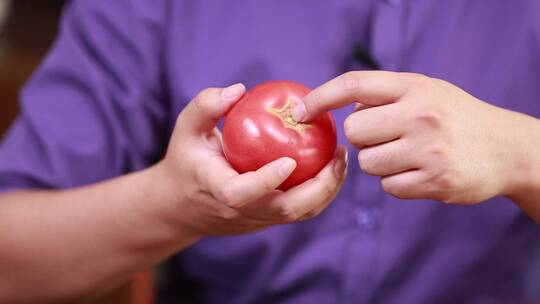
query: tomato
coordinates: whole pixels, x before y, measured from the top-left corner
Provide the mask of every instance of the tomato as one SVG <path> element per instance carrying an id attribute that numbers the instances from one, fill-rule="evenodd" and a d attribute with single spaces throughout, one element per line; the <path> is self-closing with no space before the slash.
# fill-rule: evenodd
<path id="1" fill-rule="evenodd" d="M 312 120 L 308 123 L 300 123 L 293 119 L 291 111 L 309 91 L 307 87 L 295 82 L 287 81 L 269 81 L 256 86 L 245 94 L 230 110 L 225 117 L 223 128 L 223 145 L 225 156 L 235 170 L 241 173 L 257 170 L 262 166 L 281 157 L 291 157 L 297 162 L 297 166 L 291 175 L 277 188 L 281 190 L 287 190 L 315 176 L 333 157 L 336 146 L 336 133 L 334 121 L 330 113 L 326 113 Z"/>

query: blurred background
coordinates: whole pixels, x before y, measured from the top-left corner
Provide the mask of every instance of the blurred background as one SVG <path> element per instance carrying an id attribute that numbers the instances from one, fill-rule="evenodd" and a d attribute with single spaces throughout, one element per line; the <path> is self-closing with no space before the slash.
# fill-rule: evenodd
<path id="1" fill-rule="evenodd" d="M 60 11 L 64 1 L 60 0 L 0 0 L 0 137 L 6 131 L 17 112 L 17 95 L 21 86 L 39 63 L 51 44 L 56 33 Z"/>
<path id="2" fill-rule="evenodd" d="M 21 87 L 39 64 L 52 44 L 56 35 L 62 7 L 65 1 L 61 0 L 0 0 L 0 138 L 4 135 L 16 115 L 18 110 L 18 94 Z M 148 304 L 152 302 L 152 280 L 150 274 L 141 274 L 129 284 L 98 302 L 101 304 Z"/>

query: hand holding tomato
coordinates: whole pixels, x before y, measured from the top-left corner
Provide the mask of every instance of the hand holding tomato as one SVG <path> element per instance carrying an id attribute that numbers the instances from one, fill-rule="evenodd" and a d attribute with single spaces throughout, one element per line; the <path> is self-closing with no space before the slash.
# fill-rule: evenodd
<path id="1" fill-rule="evenodd" d="M 274 224 L 289 223 L 310 218 L 320 213 L 331 201 L 338 191 L 344 178 L 346 163 L 346 150 L 338 149 L 331 159 L 315 177 L 285 192 L 275 189 L 286 180 L 297 165 L 293 158 L 287 157 L 278 157 L 248 172 L 240 174 L 231 167 L 223 155 L 219 132 L 216 128 L 216 124 L 220 117 L 227 113 L 243 94 L 245 89 L 243 85 L 238 84 L 224 89 L 212 88 L 202 91 L 180 114 L 165 157 L 156 167 L 159 174 L 156 179 L 163 183 L 165 188 L 164 201 L 174 201 L 180 229 L 193 232 L 196 237 L 235 234 L 258 230 Z"/>
<path id="2" fill-rule="evenodd" d="M 336 146 L 336 137 L 335 124 L 330 113 L 326 112 L 314 118 L 308 123 L 297 122 L 291 115 L 293 109 L 309 91 L 307 87 L 291 81 L 269 81 L 255 87 L 246 93 L 231 109 L 226 116 L 223 129 L 223 146 L 225 154 L 232 167 L 241 173 L 255 170 L 267 163 L 282 157 L 290 157 L 296 161 L 297 167 L 285 182 L 278 187 L 282 190 L 287 190 L 313 177 L 332 159 Z"/>
<path id="3" fill-rule="evenodd" d="M 534 120 L 526 116 L 489 105 L 447 82 L 417 74 L 376 71 L 359 71 L 344 74 L 324 84 L 305 97 L 305 108 L 296 107 L 295 118 L 305 122 L 319 113 L 354 102 L 359 102 L 358 109 L 347 118 L 344 125 L 346 135 L 349 141 L 360 149 L 358 158 L 361 169 L 369 174 L 380 176 L 383 189 L 396 197 L 408 199 L 432 199 L 445 202 L 466 204 L 477 203 L 498 195 L 514 195 L 531 183 L 523 176 L 535 176 L 527 172 L 527 163 L 532 164 L 530 155 L 520 151 L 536 151 L 527 140 L 516 140 L 516 136 L 535 130 Z"/>

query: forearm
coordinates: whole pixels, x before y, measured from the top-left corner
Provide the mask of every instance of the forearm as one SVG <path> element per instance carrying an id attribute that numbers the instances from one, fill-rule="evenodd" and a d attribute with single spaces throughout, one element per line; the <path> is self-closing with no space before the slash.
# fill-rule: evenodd
<path id="1" fill-rule="evenodd" d="M 172 203 L 175 198 L 169 198 L 154 175 L 157 168 L 150 169 L 91 186 L 65 191 L 42 191 L 20 192 L 0 196 L 0 303 L 22 303 L 39 300 L 40 303 L 94 295 L 104 288 L 111 288 L 123 282 L 135 273 L 182 249 L 196 240 L 192 234 L 182 231 L 172 214 L 178 211 Z"/>
<path id="2" fill-rule="evenodd" d="M 510 187 L 507 191 L 507 196 L 512 200 L 525 212 L 538 223 L 540 223 L 540 120 L 520 113 L 512 112 L 508 111 L 513 118 L 507 121 L 509 127 L 508 138 L 512 139 L 506 143 L 514 150 L 515 157 L 513 163 L 513 167 L 509 173 L 513 181 Z"/>

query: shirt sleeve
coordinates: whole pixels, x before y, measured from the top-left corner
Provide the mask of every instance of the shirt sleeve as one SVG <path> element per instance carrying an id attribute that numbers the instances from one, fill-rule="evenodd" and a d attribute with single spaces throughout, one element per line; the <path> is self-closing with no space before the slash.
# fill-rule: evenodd
<path id="1" fill-rule="evenodd" d="M 23 89 L 20 96 L 20 114 L 0 144 L 0 191 L 24 188 L 67 188 L 103 180 L 148 166 L 160 157 L 168 137 L 166 125 L 168 103 L 163 89 L 161 57 L 166 6 L 159 1 L 127 0 L 82 0 L 71 2 L 65 6 L 58 37 L 48 56 Z"/>

